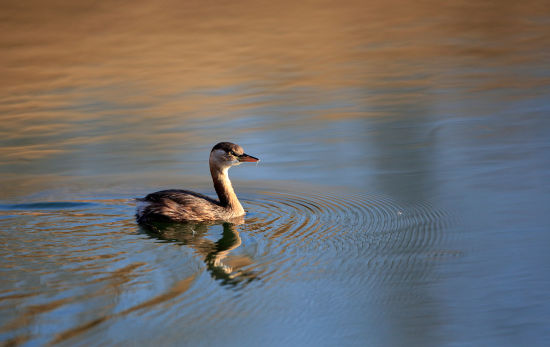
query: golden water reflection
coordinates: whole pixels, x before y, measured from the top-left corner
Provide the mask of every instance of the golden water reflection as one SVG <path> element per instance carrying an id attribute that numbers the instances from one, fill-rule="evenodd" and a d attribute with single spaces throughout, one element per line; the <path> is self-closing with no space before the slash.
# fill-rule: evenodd
<path id="1" fill-rule="evenodd" d="M 478 94 L 483 101 L 494 97 L 492 90 L 507 100 L 531 96 L 550 83 L 546 70 L 550 33 L 541 14 L 550 12 L 548 1 L 478 3 L 474 1 L 414 3 L 399 1 L 290 2 L 245 1 L 241 2 L 108 2 L 32 2 L 4 1 L 0 6 L 3 33 L 0 37 L 0 177 L 11 183 L 2 189 L 5 197 L 24 195 L 30 183 L 41 191 L 55 185 L 58 178 L 87 177 L 84 183 L 99 175 L 118 174 L 141 185 L 157 186 L 169 178 L 137 180 L 137 174 L 175 171 L 186 165 L 186 176 L 203 175 L 205 158 L 194 157 L 222 139 L 245 142 L 273 143 L 281 140 L 276 131 L 296 128 L 298 143 L 345 141 L 345 134 L 331 141 L 325 134 L 303 134 L 303 130 L 352 119 L 359 119 L 409 113 L 480 113 L 501 104 L 498 100 L 488 105 L 475 101 Z M 289 165 L 278 157 L 266 159 L 266 165 Z"/>
<path id="2" fill-rule="evenodd" d="M 0 38 L 1 55 L 0 108 L 3 164 L 68 155 L 80 147 L 100 142 L 114 142 L 122 136 L 127 142 L 158 146 L 159 132 L 167 140 L 184 138 L 187 143 L 202 143 L 202 137 L 180 127 L 205 118 L 238 119 L 242 112 L 272 106 L 292 106 L 276 113 L 283 120 L 295 113 L 310 113 L 300 107 L 333 102 L 339 106 L 316 110 L 315 117 L 327 119 L 381 115 L 391 112 L 386 105 L 407 102 L 425 103 L 435 98 L 432 94 L 459 89 L 527 88 L 548 83 L 548 76 L 514 69 L 519 65 L 536 64 L 549 53 L 540 44 L 550 42 L 550 34 L 541 28 L 545 23 L 537 17 L 549 9 L 548 1 L 534 1 L 519 4 L 512 1 L 485 3 L 466 1 L 449 3 L 434 1 L 415 3 L 405 1 L 283 2 L 252 1 L 211 3 L 170 1 L 152 3 L 145 1 L 100 3 L 92 1 L 74 3 L 61 1 L 55 3 L 4 1 L 1 6 L 3 34 Z M 503 69 L 495 72 L 476 73 L 481 69 Z"/>

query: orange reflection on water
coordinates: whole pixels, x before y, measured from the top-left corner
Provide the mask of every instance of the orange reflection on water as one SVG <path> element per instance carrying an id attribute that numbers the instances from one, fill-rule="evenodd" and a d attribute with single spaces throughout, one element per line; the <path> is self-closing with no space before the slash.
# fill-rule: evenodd
<path id="1" fill-rule="evenodd" d="M 132 158 L 175 160 L 178 152 L 190 146 L 211 146 L 217 139 L 238 136 L 239 132 L 255 132 L 307 124 L 313 121 L 332 122 L 347 118 L 376 117 L 398 112 L 412 104 L 430 110 L 438 100 L 469 98 L 468 93 L 490 90 L 524 90 L 550 84 L 548 77 L 539 71 L 548 55 L 549 32 L 538 14 L 550 12 L 548 1 L 533 0 L 520 4 L 510 1 L 479 3 L 474 1 L 413 3 L 406 1 L 281 2 L 255 1 L 232 2 L 168 1 L 151 3 L 146 1 L 105 3 L 57 1 L 53 3 L 5 1 L 0 5 L 2 35 L 0 39 L 0 122 L 0 168 L 5 172 L 85 172 L 115 166 Z M 256 117 L 244 126 L 229 130 L 219 125 L 252 116 Z M 135 170 L 142 163 L 128 163 L 124 170 Z"/>
<path id="2" fill-rule="evenodd" d="M 518 50 L 523 60 L 536 59 L 537 44 L 549 38 L 549 34 L 541 32 L 535 16 L 529 23 L 524 19 L 549 9 L 546 1 L 532 1 L 520 5 L 508 0 L 485 4 L 469 1 L 456 2 L 452 4 L 430 1 L 419 4 L 405 1 L 283 2 L 252 1 L 215 3 L 166 1 L 159 3 L 140 1 L 129 4 L 123 2 L 109 3 L 59 1 L 53 4 L 36 1 L 23 5 L 15 1 L 2 4 L 4 35 L 0 38 L 2 75 L 2 99 L 31 105 L 36 93 L 68 94 L 64 104 L 72 104 L 87 95 L 101 95 L 102 99 L 125 105 L 154 104 L 159 97 L 168 99 L 186 92 L 235 86 L 250 83 L 275 89 L 299 87 L 331 88 L 385 84 L 388 78 L 409 76 L 439 68 L 452 67 L 453 62 L 476 59 L 485 64 L 508 64 L 515 61 Z M 178 98 L 159 115 L 172 111 L 196 110 L 190 105 L 203 106 L 211 100 L 194 94 L 192 98 Z M 414 66 L 410 60 L 425 64 Z M 534 55 L 524 55 L 529 50 Z"/>

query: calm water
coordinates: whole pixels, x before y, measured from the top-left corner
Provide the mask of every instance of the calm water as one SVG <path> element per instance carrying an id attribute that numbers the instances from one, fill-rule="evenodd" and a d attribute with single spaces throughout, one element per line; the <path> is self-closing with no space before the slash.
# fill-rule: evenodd
<path id="1" fill-rule="evenodd" d="M 0 239 L 0 342 L 7 345 L 256 345 L 481 346 L 550 346 L 550 97 L 550 3 L 546 1 L 464 1 L 304 2 L 286 1 L 199 2 L 32 2 L 3 1 L 0 7 Z M 248 214 L 243 224 L 168 225 L 155 232 L 141 228 L 134 222 L 134 198 L 163 188 L 186 188 L 213 195 L 207 161 L 212 145 L 222 140 L 237 142 L 262 162 L 231 169 L 231 177 Z"/>

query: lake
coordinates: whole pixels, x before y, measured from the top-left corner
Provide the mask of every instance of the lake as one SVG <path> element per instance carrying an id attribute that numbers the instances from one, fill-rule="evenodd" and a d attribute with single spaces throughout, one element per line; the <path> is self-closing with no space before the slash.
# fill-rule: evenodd
<path id="1" fill-rule="evenodd" d="M 0 342 L 5 346 L 204 345 L 257 346 L 550 346 L 550 99 L 550 3 L 546 1 L 329 1 L 226 1 L 42 2 L 2 1 L 0 47 Z M 136 198 L 161 189 L 180 188 L 215 196 L 208 168 L 210 149 L 221 140 L 240 144 L 248 154 L 261 158 L 258 164 L 244 163 L 229 173 L 247 215 L 241 223 L 172 224 L 153 231 L 135 222 Z"/>

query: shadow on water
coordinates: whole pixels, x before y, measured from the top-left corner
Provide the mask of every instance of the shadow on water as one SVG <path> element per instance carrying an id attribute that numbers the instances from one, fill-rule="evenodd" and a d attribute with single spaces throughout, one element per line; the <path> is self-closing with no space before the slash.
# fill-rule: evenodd
<path id="1" fill-rule="evenodd" d="M 245 284 L 255 280 L 259 279 L 258 274 L 252 271 L 247 271 L 245 268 L 255 262 L 249 256 L 230 256 L 231 252 L 241 246 L 242 243 L 240 235 L 237 229 L 237 225 L 244 223 L 244 217 L 230 222 L 221 223 L 223 230 L 221 238 L 214 242 L 206 237 L 209 229 L 217 223 L 159 223 L 144 225 L 140 225 L 140 230 L 150 236 L 163 241 L 175 243 L 187 246 L 193 249 L 196 253 L 202 257 L 208 271 L 214 280 L 219 280 L 221 284 L 235 287 L 240 284 Z"/>

